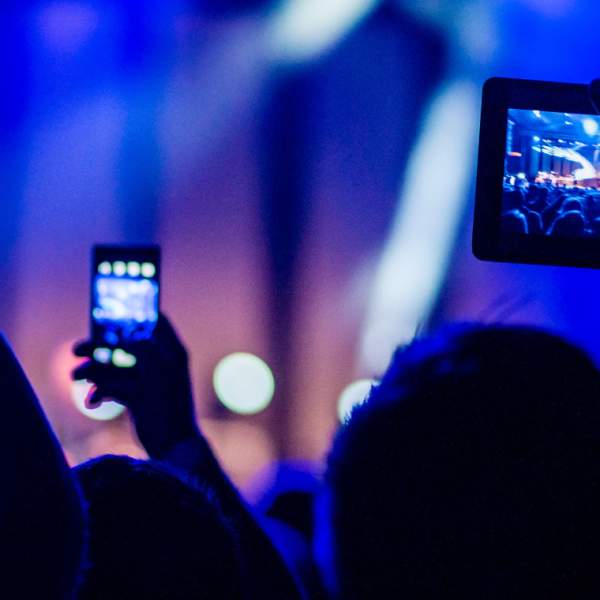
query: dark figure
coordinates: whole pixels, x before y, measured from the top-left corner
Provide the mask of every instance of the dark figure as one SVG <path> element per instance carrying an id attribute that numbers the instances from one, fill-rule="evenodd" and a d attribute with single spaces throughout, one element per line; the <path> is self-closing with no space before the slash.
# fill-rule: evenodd
<path id="1" fill-rule="evenodd" d="M 600 375 L 587 354 L 556 336 L 531 328 L 499 327 L 458 328 L 398 351 L 379 385 L 373 388 L 366 403 L 356 408 L 334 442 L 327 471 L 328 494 L 320 501 L 321 511 L 329 515 L 334 547 L 328 564 L 337 566 L 334 581 L 343 600 L 384 598 L 494 600 L 598 598 L 598 548 L 600 536 Z"/>
<path id="2" fill-rule="evenodd" d="M 88 567 L 79 597 L 83 600 L 146 598 L 159 599 L 237 600 L 243 597 L 241 568 L 235 536 L 208 492 L 180 479 L 160 465 L 121 456 L 106 456 L 88 462 L 75 469 L 89 512 L 89 544 Z"/>
<path id="3" fill-rule="evenodd" d="M 529 209 L 525 207 L 522 210 L 523 215 L 524 215 L 527 221 L 527 232 L 530 234 L 542 234 L 543 230 L 542 221 L 539 213 L 534 210 Z"/>
<path id="4" fill-rule="evenodd" d="M 278 465 L 273 481 L 255 507 L 263 516 L 262 523 L 290 567 L 302 583 L 309 597 L 315 599 L 324 597 L 324 593 L 312 552 L 314 536 L 314 500 L 321 487 L 321 480 L 316 475 L 317 470 L 313 468 L 307 463 L 282 463 Z"/>
<path id="5" fill-rule="evenodd" d="M 63 600 L 75 597 L 84 548 L 84 520 L 81 499 L 56 438 L 25 375 L 4 339 L 0 335 L 0 398 L 3 410 L 3 428 L 0 438 L 0 455 L 3 459 L 3 484 L 0 496 L 0 549 L 2 598 L 42 598 L 52 600 Z"/>
<path id="6" fill-rule="evenodd" d="M 547 232 L 558 214 L 563 204 L 569 196 L 566 193 L 561 191 L 553 195 L 555 196 L 547 206 L 542 211 L 541 215 L 544 231 Z"/>
<path id="7" fill-rule="evenodd" d="M 199 481 L 212 490 L 224 516 L 235 530 L 238 539 L 245 576 L 243 584 L 245 599 L 275 600 L 297 600 L 301 598 L 296 582 L 276 549 L 218 463 L 196 420 L 188 366 L 188 355 L 168 321 L 161 315 L 152 340 L 124 347 L 138 358 L 136 366 L 127 370 L 90 360 L 74 371 L 74 378 L 92 380 L 98 387 L 90 399 L 92 405 L 107 397 L 116 398 L 129 408 L 138 437 L 151 458 L 161 462 L 188 478 Z M 76 347 L 76 354 L 89 357 L 93 355 L 94 343 L 84 342 Z M 202 567 L 198 566 L 198 585 L 202 584 Z M 196 543 L 202 544 L 201 532 Z"/>
<path id="8" fill-rule="evenodd" d="M 503 214 L 501 224 L 503 232 L 511 234 L 528 234 L 528 221 L 524 214 L 520 211 L 515 209 Z"/>
<path id="9" fill-rule="evenodd" d="M 536 207 L 535 208 L 539 213 L 548 205 L 549 199 L 549 190 L 545 187 L 541 186 L 538 187 Z"/>
<path id="10" fill-rule="evenodd" d="M 598 196 L 594 193 L 586 194 L 586 213 L 589 220 L 594 219 L 600 217 L 600 200 Z"/>
<path id="11" fill-rule="evenodd" d="M 576 197 L 571 197 L 563 204 L 562 208 L 562 212 L 565 213 L 570 211 L 574 211 L 583 212 L 583 207 L 581 201 Z"/>
<path id="12" fill-rule="evenodd" d="M 534 211 L 539 212 L 546 207 L 548 195 L 548 190 L 535 184 L 531 184 L 527 190 L 526 199 L 526 207 Z"/>
<path id="13" fill-rule="evenodd" d="M 585 225 L 585 220 L 581 212 L 573 210 L 558 215 L 548 231 L 548 235 L 553 235 L 573 237 L 578 237 L 584 235 Z"/>
<path id="14" fill-rule="evenodd" d="M 516 209 L 520 209 L 524 205 L 524 201 L 525 197 L 523 191 L 518 189 L 509 189 L 504 191 L 504 197 L 503 210 L 507 212 Z"/>
<path id="15" fill-rule="evenodd" d="M 600 238 L 600 217 L 597 217 L 594 219 L 589 223 L 588 232 L 589 237 L 598 238 Z"/>

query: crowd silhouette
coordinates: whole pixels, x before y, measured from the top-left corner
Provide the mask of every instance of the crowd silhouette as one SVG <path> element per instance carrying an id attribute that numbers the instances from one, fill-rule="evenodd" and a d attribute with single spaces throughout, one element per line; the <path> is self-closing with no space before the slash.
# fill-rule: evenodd
<path id="1" fill-rule="evenodd" d="M 94 361 L 91 341 L 77 345 L 76 354 L 90 358 L 72 374 L 97 383 L 91 404 L 113 396 L 128 406 L 137 434 L 151 459 L 144 461 L 122 456 L 101 456 L 69 470 L 57 441 L 24 374 L 5 341 L 0 342 L 0 382 L 9 416 L 2 439 L 8 459 L 8 483 L 2 502 L 2 540 L 7 584 L 22 597 L 112 599 L 126 598 L 273 599 L 461 598 L 476 599 L 598 597 L 595 548 L 600 537 L 600 376 L 586 352 L 549 332 L 526 327 L 467 325 L 448 328 L 398 350 L 383 377 L 335 435 L 323 482 L 298 468 L 259 506 L 248 506 L 216 460 L 194 412 L 186 351 L 167 319 L 161 315 L 153 339 L 128 348 L 139 358 L 135 368 L 124 370 Z"/>
<path id="2" fill-rule="evenodd" d="M 504 232 L 511 233 L 567 237 L 600 238 L 600 192 L 596 189 L 577 187 L 558 187 L 547 184 L 530 183 L 525 180 L 521 180 L 515 185 L 504 184 L 502 227 Z"/>

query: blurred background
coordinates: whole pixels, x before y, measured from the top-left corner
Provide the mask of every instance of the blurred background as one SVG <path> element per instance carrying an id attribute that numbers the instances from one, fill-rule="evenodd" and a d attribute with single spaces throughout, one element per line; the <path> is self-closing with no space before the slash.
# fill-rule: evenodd
<path id="1" fill-rule="evenodd" d="M 88 335 L 90 250 L 93 243 L 159 243 L 163 248 L 162 306 L 188 346 L 201 424 L 233 479 L 247 490 L 257 474 L 277 458 L 321 462 L 342 415 L 384 368 L 394 347 L 409 340 L 416 331 L 448 321 L 482 319 L 545 325 L 564 333 L 600 357 L 598 317 L 600 278 L 594 271 L 479 263 L 470 254 L 470 231 L 481 83 L 493 75 L 585 83 L 600 75 L 597 26 L 600 6 L 592 0 L 291 0 L 198 0 L 58 1 L 3 2 L 0 37 L 3 84 L 0 99 L 0 328 L 11 339 L 73 464 L 106 451 L 144 456 L 131 432 L 127 416 L 110 403 L 92 415 L 81 407 L 86 388 L 70 382 L 72 343 Z"/>

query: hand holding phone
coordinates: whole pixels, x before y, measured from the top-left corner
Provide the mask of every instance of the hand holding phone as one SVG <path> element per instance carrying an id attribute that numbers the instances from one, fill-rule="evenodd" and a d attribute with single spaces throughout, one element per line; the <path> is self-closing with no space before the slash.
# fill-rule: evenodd
<path id="1" fill-rule="evenodd" d="M 73 371 L 73 379 L 80 380 L 84 379 L 96 384 L 88 401 L 91 406 L 100 404 L 104 399 L 113 399 L 128 407 L 132 416 L 138 437 L 150 456 L 159 458 L 180 442 L 201 435 L 196 421 L 192 389 L 188 366 L 187 352 L 168 320 L 161 313 L 151 339 L 124 345 L 124 351 L 137 359 L 132 368 L 124 369 L 111 362 L 104 362 L 93 359 L 98 350 L 94 341 L 87 341 L 77 344 L 74 349 L 75 355 L 91 359 Z"/>

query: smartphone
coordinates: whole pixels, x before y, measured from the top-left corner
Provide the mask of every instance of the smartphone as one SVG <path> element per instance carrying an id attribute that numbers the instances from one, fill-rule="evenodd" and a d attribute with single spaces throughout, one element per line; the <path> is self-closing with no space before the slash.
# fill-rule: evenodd
<path id="1" fill-rule="evenodd" d="M 93 248 L 92 257 L 91 292 L 91 338 L 97 347 L 94 357 L 102 362 L 109 362 L 115 357 L 121 357 L 122 366 L 133 366 L 126 363 L 132 359 L 120 348 L 130 343 L 150 339 L 153 333 L 159 316 L 160 278 L 160 250 L 158 246 L 120 246 L 98 245 Z"/>
<path id="2" fill-rule="evenodd" d="M 589 85 L 499 78 L 492 78 L 485 83 L 483 90 L 473 237 L 473 252 L 479 259 L 496 261 L 599 268 L 600 264 L 600 119 Z"/>

